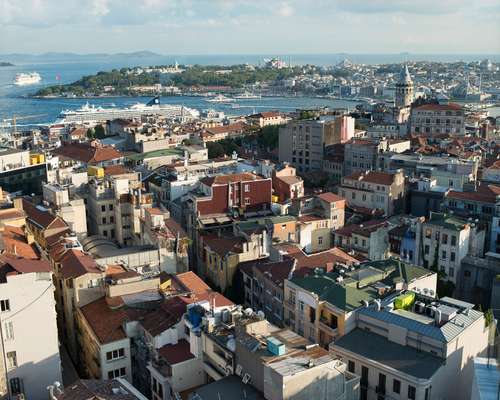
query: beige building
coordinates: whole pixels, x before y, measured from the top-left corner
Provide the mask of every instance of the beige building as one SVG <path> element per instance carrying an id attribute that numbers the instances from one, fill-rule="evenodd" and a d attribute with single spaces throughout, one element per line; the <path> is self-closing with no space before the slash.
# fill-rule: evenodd
<path id="1" fill-rule="evenodd" d="M 420 135 L 431 136 L 447 134 L 453 136 L 461 136 L 465 135 L 465 113 L 463 107 L 456 103 L 446 103 L 444 104 L 426 104 L 414 107 L 411 111 L 410 122 L 410 133 Z"/>
<path id="2" fill-rule="evenodd" d="M 380 210 L 381 214 L 387 216 L 391 216 L 404 210 L 405 184 L 405 178 L 403 172 L 399 171 L 395 173 L 369 171 L 364 173 L 356 173 L 350 176 L 344 177 L 339 188 L 339 193 L 346 201 L 348 206 L 354 209 L 359 208 L 363 210 Z"/>

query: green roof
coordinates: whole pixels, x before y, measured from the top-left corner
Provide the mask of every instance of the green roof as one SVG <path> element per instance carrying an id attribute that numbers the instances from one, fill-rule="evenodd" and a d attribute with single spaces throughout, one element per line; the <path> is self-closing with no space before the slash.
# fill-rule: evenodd
<path id="1" fill-rule="evenodd" d="M 467 224 L 466 220 L 460 218 L 450 214 L 440 213 L 436 213 L 432 212 L 429 219 L 428 223 L 434 225 L 441 226 L 447 229 L 452 230 L 459 231 L 463 230 L 465 225 Z"/>
<path id="2" fill-rule="evenodd" d="M 135 161 L 144 160 L 144 159 L 161 157 L 168 156 L 183 155 L 183 151 L 179 149 L 175 148 L 164 149 L 156 150 L 144 153 L 138 153 L 125 155 L 125 159 Z"/>
<path id="3" fill-rule="evenodd" d="M 317 271 L 315 274 L 303 277 L 292 277 L 291 282 L 309 292 L 316 294 L 320 300 L 325 301 L 347 312 L 352 311 L 363 305 L 363 301 L 371 301 L 380 298 L 378 290 L 371 285 L 378 282 L 394 288 L 395 283 L 404 281 L 408 283 L 414 280 L 432 273 L 432 272 L 424 268 L 409 264 L 393 258 L 385 260 L 365 262 L 353 271 L 348 271 L 343 277 L 342 281 L 337 281 L 340 273 L 333 271 L 328 273 Z"/>
<path id="4" fill-rule="evenodd" d="M 258 218 L 241 221 L 237 222 L 238 226 L 243 230 L 248 230 L 253 229 L 260 226 L 266 226 L 270 224 L 282 224 L 297 220 L 296 217 L 288 215 L 284 215 L 282 216 L 274 216 Z"/>

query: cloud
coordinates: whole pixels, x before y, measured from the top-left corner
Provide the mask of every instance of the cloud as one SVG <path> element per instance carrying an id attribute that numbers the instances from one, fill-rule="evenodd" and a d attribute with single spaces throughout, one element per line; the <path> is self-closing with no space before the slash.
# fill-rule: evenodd
<path id="1" fill-rule="evenodd" d="M 92 4 L 91 5 L 90 10 L 91 15 L 97 16 L 98 17 L 102 17 L 108 14 L 110 11 L 108 0 L 92 0 Z"/>

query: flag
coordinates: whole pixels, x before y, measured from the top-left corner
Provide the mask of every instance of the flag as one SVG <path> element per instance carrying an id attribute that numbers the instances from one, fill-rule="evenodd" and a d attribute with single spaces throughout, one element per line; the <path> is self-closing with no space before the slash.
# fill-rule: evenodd
<path id="1" fill-rule="evenodd" d="M 57 74 L 55 78 L 56 78 L 57 81 L 60 81 L 61 79 L 61 78 L 60 74 Z"/>

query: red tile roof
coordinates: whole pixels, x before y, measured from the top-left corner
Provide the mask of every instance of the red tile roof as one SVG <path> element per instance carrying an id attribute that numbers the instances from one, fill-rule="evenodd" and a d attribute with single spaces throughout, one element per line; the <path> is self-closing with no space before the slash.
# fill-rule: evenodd
<path id="1" fill-rule="evenodd" d="M 39 208 L 30 201 L 24 198 L 22 200 L 23 209 L 26 214 L 28 219 L 35 223 L 37 225 L 43 228 L 46 228 L 57 218 L 51 214 L 47 211 L 42 210 L 44 209 Z"/>
<path id="2" fill-rule="evenodd" d="M 9 208 L 11 209 L 0 210 L 0 221 L 4 221 L 14 219 L 20 219 L 26 217 L 26 215 L 24 211 L 19 209 L 13 208 Z"/>
<path id="3" fill-rule="evenodd" d="M 395 174 L 388 173 L 384 172 L 370 171 L 367 173 L 361 172 L 357 172 L 345 178 L 345 179 L 350 180 L 355 180 L 367 182 L 377 184 L 390 186 L 394 182 L 394 178 Z"/>
<path id="4" fill-rule="evenodd" d="M 8 265 L 12 268 L 17 272 L 22 274 L 24 273 L 47 272 L 52 272 L 51 265 L 46 260 L 20 258 L 7 255 L 0 255 L 0 264 Z"/>
<path id="5" fill-rule="evenodd" d="M 244 130 L 245 128 L 245 124 L 240 122 L 228 125 L 213 127 L 209 128 L 208 127 L 206 131 L 211 134 L 229 133 L 236 132 L 240 132 Z"/>
<path id="6" fill-rule="evenodd" d="M 157 350 L 159 354 L 169 365 L 177 364 L 195 358 L 195 357 L 190 351 L 190 344 L 186 340 L 182 339 L 176 344 L 172 344 L 166 345 Z"/>
<path id="7" fill-rule="evenodd" d="M 54 154 L 62 156 L 66 158 L 77 160 L 84 163 L 91 164 L 101 163 L 100 162 L 113 160 L 121 158 L 122 156 L 121 152 L 114 148 L 109 146 L 96 145 L 92 145 L 89 143 L 69 143 L 71 144 L 66 144 L 54 150 Z"/>
<path id="8" fill-rule="evenodd" d="M 355 224 L 347 225 L 334 231 L 334 234 L 344 236 L 350 236 L 353 234 L 358 234 L 364 236 L 369 237 L 371 232 L 373 232 L 383 227 L 387 226 L 387 222 L 385 220 L 379 221 L 381 220 L 370 220 L 372 221 L 367 221 L 361 224 Z"/>
<path id="9" fill-rule="evenodd" d="M 230 306 L 234 304 L 218 292 L 214 292 L 201 278 L 191 271 L 173 276 L 174 280 L 181 283 L 186 289 L 195 295 L 194 297 L 191 297 L 189 302 L 196 302 L 205 300 L 208 301 L 215 301 L 215 306 L 218 307 Z"/>
<path id="10" fill-rule="evenodd" d="M 6 225 L 2 233 L 2 237 L 4 252 L 8 254 L 13 256 L 17 256 L 28 259 L 39 259 L 40 255 L 35 245 L 33 244 L 28 244 L 24 231 L 21 227 Z"/>
<path id="11" fill-rule="evenodd" d="M 342 198 L 342 197 L 330 192 L 326 192 L 318 195 L 316 196 L 319 198 L 329 203 L 340 202 L 338 201 L 343 201 L 346 199 Z"/>
<path id="12" fill-rule="evenodd" d="M 467 192 L 449 191 L 446 197 L 459 200 L 465 200 L 495 204 L 497 201 L 497 197 L 500 196 L 500 186 L 494 185 L 480 185 L 477 191 L 471 192 Z"/>
<path id="13" fill-rule="evenodd" d="M 63 279 L 67 279 L 74 278 L 81 276 L 87 273 L 101 273 L 101 271 L 92 257 L 86 254 L 79 250 L 73 249 L 69 249 L 64 255 L 61 260 L 61 274 Z"/>
<path id="14" fill-rule="evenodd" d="M 208 246 L 212 251 L 216 252 L 219 256 L 223 257 L 229 253 L 243 253 L 242 245 L 244 241 L 241 237 L 221 237 L 214 235 L 203 235 L 202 238 L 204 245 Z"/>
<path id="15" fill-rule="evenodd" d="M 104 169 L 104 173 L 106 176 L 110 176 L 126 174 L 131 172 L 130 170 L 122 165 L 119 164 L 117 165 L 106 166 Z"/>

